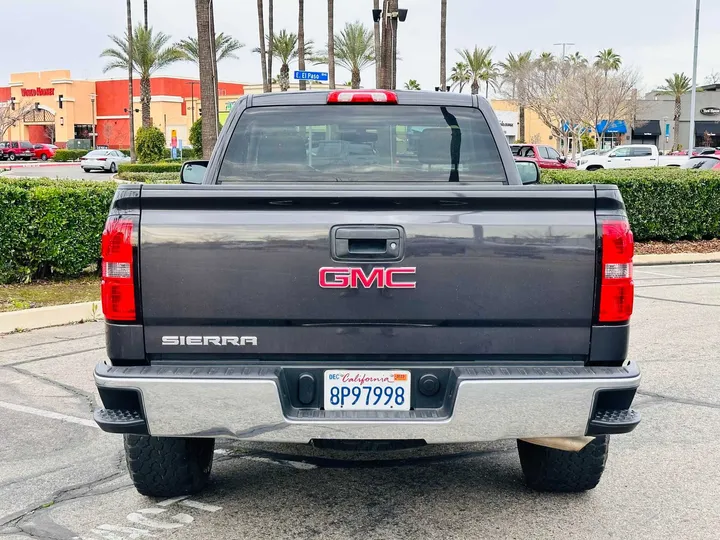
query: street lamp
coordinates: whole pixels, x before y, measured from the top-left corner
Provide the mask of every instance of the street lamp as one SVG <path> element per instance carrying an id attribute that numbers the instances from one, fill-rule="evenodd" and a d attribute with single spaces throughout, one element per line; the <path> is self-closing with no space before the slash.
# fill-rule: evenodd
<path id="1" fill-rule="evenodd" d="M 94 150 L 96 146 L 96 138 L 97 134 L 96 129 L 96 115 L 95 106 L 96 94 L 92 93 L 94 94 L 90 94 L 91 105 L 92 109 L 92 116 L 93 120 L 92 121 L 93 126 L 92 139 L 92 146 Z"/>
<path id="2" fill-rule="evenodd" d="M 195 109 L 194 104 L 195 106 L 194 97 L 194 86 L 200 83 L 198 82 L 200 81 L 190 81 L 185 83 L 191 85 L 191 114 L 192 122 L 194 125 L 195 121 Z"/>
<path id="3" fill-rule="evenodd" d="M 696 0 L 695 36 L 694 41 L 693 72 L 691 97 L 690 116 L 690 128 L 688 152 L 688 156 L 692 156 L 692 150 L 695 145 L 695 113 L 696 103 L 697 81 L 698 46 L 699 36 L 700 0 Z"/>

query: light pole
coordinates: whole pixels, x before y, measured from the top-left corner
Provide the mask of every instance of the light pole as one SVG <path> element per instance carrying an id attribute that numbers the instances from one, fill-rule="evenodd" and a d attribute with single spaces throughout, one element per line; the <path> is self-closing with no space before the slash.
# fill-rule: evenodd
<path id="1" fill-rule="evenodd" d="M 695 145 L 695 113 L 696 103 L 697 81 L 698 44 L 699 38 L 700 0 L 696 0 L 695 34 L 694 41 L 693 72 L 691 97 L 690 116 L 690 129 L 688 151 L 688 156 L 692 156 L 692 150 Z"/>
<path id="2" fill-rule="evenodd" d="M 554 46 L 562 46 L 562 60 L 564 60 L 566 56 L 566 47 L 575 45 L 575 43 L 563 42 L 559 42 L 561 43 L 555 43 Z"/>
<path id="3" fill-rule="evenodd" d="M 200 83 L 198 82 L 200 81 L 190 81 L 185 84 L 187 84 L 191 85 L 191 114 L 192 124 L 196 123 L 195 122 L 195 109 L 194 104 L 195 106 L 194 97 L 194 86 Z"/>
<path id="4" fill-rule="evenodd" d="M 97 148 L 96 147 L 96 135 L 97 137 L 96 128 L 96 113 L 95 106 L 96 94 L 92 93 L 94 94 L 90 94 L 90 98 L 91 102 L 93 123 L 92 144 L 93 149 Z"/>
<path id="5" fill-rule="evenodd" d="M 406 20 L 408 9 L 398 9 L 398 0 L 384 0 L 384 10 L 376 9 L 372 10 L 374 23 L 384 18 L 381 27 L 382 31 L 381 44 L 382 84 L 377 84 L 378 87 L 388 89 L 396 89 L 397 72 L 396 68 L 397 62 L 397 32 L 398 22 L 403 22 Z"/>

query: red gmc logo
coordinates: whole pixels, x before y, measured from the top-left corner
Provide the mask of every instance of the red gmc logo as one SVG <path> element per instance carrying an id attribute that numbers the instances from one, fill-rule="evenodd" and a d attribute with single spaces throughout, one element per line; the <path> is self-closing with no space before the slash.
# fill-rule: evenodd
<path id="1" fill-rule="evenodd" d="M 367 275 L 362 268 L 354 267 L 324 267 L 319 269 L 319 285 L 323 288 L 370 288 L 374 287 L 381 288 L 416 288 L 416 281 L 400 281 L 399 277 L 403 275 L 415 275 L 417 267 L 372 268 Z"/>

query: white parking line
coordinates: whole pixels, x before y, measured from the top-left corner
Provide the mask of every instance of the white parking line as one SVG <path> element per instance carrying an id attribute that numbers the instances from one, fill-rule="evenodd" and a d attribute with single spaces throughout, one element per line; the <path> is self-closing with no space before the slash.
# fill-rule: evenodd
<path id="1" fill-rule="evenodd" d="M 62 414 L 54 412 L 16 404 L 0 401 L 0 407 L 11 410 L 62 421 L 82 425 L 93 428 L 100 429 L 94 421 Z"/>
<path id="2" fill-rule="evenodd" d="M 207 504 L 190 500 L 182 500 L 179 504 L 183 506 L 206 511 L 211 512 L 216 512 L 222 510 L 222 507 Z"/>

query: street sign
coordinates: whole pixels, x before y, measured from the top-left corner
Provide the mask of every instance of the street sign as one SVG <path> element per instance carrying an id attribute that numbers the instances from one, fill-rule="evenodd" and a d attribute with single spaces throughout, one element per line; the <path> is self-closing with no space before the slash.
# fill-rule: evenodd
<path id="1" fill-rule="evenodd" d="M 171 150 L 171 158 L 174 159 L 172 160 L 177 159 L 177 147 L 173 146 Z"/>
<path id="2" fill-rule="evenodd" d="M 294 71 L 294 79 L 297 80 L 323 81 L 329 81 L 329 74 L 326 72 L 297 71 L 296 71 Z"/>

